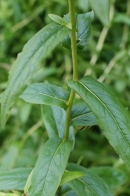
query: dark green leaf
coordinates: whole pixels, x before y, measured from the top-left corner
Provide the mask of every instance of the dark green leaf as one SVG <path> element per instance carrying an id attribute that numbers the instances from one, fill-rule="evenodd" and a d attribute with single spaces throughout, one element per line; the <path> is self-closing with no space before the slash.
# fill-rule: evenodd
<path id="1" fill-rule="evenodd" d="M 75 104 L 72 108 L 71 117 L 71 122 L 73 126 L 88 126 L 97 125 L 97 121 L 95 117 L 91 111 L 84 102 L 80 102 L 82 103 Z"/>
<path id="2" fill-rule="evenodd" d="M 20 53 L 11 70 L 9 78 L 8 85 L 5 91 L 2 99 L 1 114 L 1 123 L 3 127 L 6 121 L 8 111 L 14 102 L 15 98 L 19 95 L 21 91 L 25 86 L 34 76 L 34 75 L 39 67 L 39 65 L 51 52 L 56 46 L 63 38 L 64 36 L 68 34 L 69 30 L 66 28 L 62 26 L 55 23 L 51 23 L 45 27 L 40 31 L 31 39 L 28 42 L 24 47 L 22 53 Z"/>
<path id="3" fill-rule="evenodd" d="M 29 86 L 23 93 L 20 97 L 21 98 L 27 102 L 30 103 L 39 104 L 56 105 L 65 108 L 67 107 L 67 102 L 69 98 L 69 92 L 65 90 L 62 89 L 62 88 L 55 85 L 44 83 L 36 83 L 29 85 Z"/>
<path id="4" fill-rule="evenodd" d="M 61 108 L 60 107 L 52 106 L 43 105 L 42 108 L 43 119 L 47 132 L 49 136 L 49 138 L 53 138 L 56 135 L 63 139 L 64 135 L 65 123 L 66 115 L 65 111 Z M 69 138 L 70 140 L 74 140 L 74 132 L 73 127 L 70 127 L 69 132 Z"/>
<path id="5" fill-rule="evenodd" d="M 128 179 L 126 178 L 128 178 L 124 172 L 118 169 L 110 167 L 93 167 L 95 168 L 90 168 L 89 171 L 91 171 L 103 179 L 104 181 L 110 188 L 114 193 L 114 191 L 116 192 L 120 187 L 122 185 L 126 183 Z"/>
<path id="6" fill-rule="evenodd" d="M 0 190 L 4 191 L 11 190 L 24 190 L 24 187 L 27 179 L 31 171 L 31 169 L 25 168 L 15 168 L 17 169 L 13 169 L 4 171 L 0 171 Z"/>
<path id="7" fill-rule="evenodd" d="M 81 50 L 85 48 L 91 35 L 91 24 L 94 18 L 94 13 L 92 12 L 87 12 L 89 13 L 81 14 L 77 14 L 76 17 L 77 34 L 77 49 Z M 65 36 L 62 42 L 62 44 L 65 48 L 70 49 L 71 47 L 71 42 L 70 35 L 66 35 L 68 36 Z M 69 14 L 67 14 L 64 18 L 65 20 L 69 22 L 70 18 L 69 20 Z"/>
<path id="8" fill-rule="evenodd" d="M 28 196 L 54 196 L 58 187 L 59 187 L 62 176 L 66 167 L 67 162 L 69 157 L 69 155 L 72 149 L 72 142 L 64 141 L 57 137 L 55 137 L 51 139 L 47 141 L 47 142 L 43 147 L 40 154 L 37 162 L 35 166 L 34 171 L 32 175 L 32 179 L 31 186 L 28 193 Z"/>
<path id="9" fill-rule="evenodd" d="M 130 115 L 128 112 L 122 105 L 112 92 L 108 89 L 105 86 L 94 79 L 88 76 L 87 76 L 83 78 L 78 82 L 74 81 L 70 81 L 69 84 L 70 87 L 77 92 L 86 103 L 96 117 L 99 125 L 101 128 L 104 134 L 111 144 L 115 150 L 129 167 L 130 165 Z"/>
<path id="10" fill-rule="evenodd" d="M 61 181 L 60 185 L 62 185 L 75 179 L 81 177 L 85 175 L 83 172 L 73 171 L 68 171 L 66 170 L 63 175 Z"/>
<path id="11" fill-rule="evenodd" d="M 63 184 L 65 185 L 62 185 L 61 190 L 61 195 L 66 196 L 78 196 L 76 192 L 71 189 L 67 184 Z"/>
<path id="12" fill-rule="evenodd" d="M 109 17 L 110 1 L 111 0 L 97 0 L 99 1 L 95 0 L 89 0 L 89 1 L 91 8 L 92 8 L 99 19 L 104 25 L 109 26 L 110 22 Z"/>
<path id="13" fill-rule="evenodd" d="M 83 196 L 87 195 L 92 196 L 105 196 L 103 195 L 109 196 L 113 196 L 113 195 L 110 191 L 107 185 L 102 179 L 97 176 L 92 172 L 85 168 L 75 164 L 69 164 L 68 167 L 69 170 L 77 171 L 85 173 L 86 175 L 84 176 L 69 182 L 68 184 L 78 195 Z"/>

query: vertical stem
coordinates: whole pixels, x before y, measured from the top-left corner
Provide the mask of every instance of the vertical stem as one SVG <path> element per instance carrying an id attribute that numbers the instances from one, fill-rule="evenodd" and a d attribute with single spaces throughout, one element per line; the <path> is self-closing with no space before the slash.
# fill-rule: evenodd
<path id="1" fill-rule="evenodd" d="M 77 53 L 76 36 L 76 29 L 75 12 L 75 0 L 69 0 L 69 5 L 70 21 L 72 26 L 71 35 L 71 47 L 72 55 L 73 71 L 73 80 L 78 80 L 78 74 L 77 57 Z M 71 91 L 68 103 L 68 107 L 66 111 L 66 120 L 64 134 L 65 132 L 64 139 L 65 140 L 67 140 L 69 135 L 70 118 L 70 115 L 73 102 L 75 95 L 75 93 L 72 89 Z"/>
<path id="2" fill-rule="evenodd" d="M 75 13 L 75 3 L 74 5 L 75 0 L 69 0 L 69 9 L 70 17 L 70 21 L 72 25 L 71 38 L 71 46 L 72 54 L 73 70 L 73 79 L 76 80 L 78 79 L 78 75 L 77 60 L 77 52 L 76 37 L 76 28 Z"/>

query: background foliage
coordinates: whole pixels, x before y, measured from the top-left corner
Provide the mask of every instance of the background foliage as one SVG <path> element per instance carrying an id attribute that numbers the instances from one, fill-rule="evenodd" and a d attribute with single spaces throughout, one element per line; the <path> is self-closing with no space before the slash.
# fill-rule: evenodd
<path id="1" fill-rule="evenodd" d="M 92 36 L 86 49 L 78 52 L 78 60 L 80 76 L 81 78 L 85 74 L 89 74 L 103 82 L 107 85 L 108 84 L 124 105 L 130 109 L 130 40 L 130 33 L 129 29 L 130 25 L 130 0 L 125 1 L 117 0 L 111 0 L 110 17 L 111 15 L 111 26 L 109 27 L 104 26 L 103 21 L 96 14 L 92 27 Z M 62 16 L 68 12 L 67 1 L 65 0 L 49 0 L 51 1 L 43 0 L 30 0 L 26 1 L 20 0 L 1 0 L 0 23 L 1 30 L 0 35 L 0 94 L 4 90 L 7 84 L 8 74 L 11 66 L 15 60 L 18 54 L 22 49 L 25 44 L 34 34 L 51 21 L 47 14 L 53 13 Z M 8 169 L 16 167 L 32 167 L 35 163 L 42 145 L 48 138 L 41 115 L 39 111 L 40 109 L 39 105 L 30 105 L 19 99 L 11 111 L 9 119 L 5 129 L 0 129 L 0 169 Z M 97 126 L 83 129 L 82 131 L 80 126 L 79 130 L 75 130 L 76 134 L 76 141 L 75 148 L 70 157 L 70 162 L 80 163 L 82 165 L 86 167 L 95 167 L 95 172 L 103 176 L 106 181 L 108 180 L 107 176 L 116 175 L 116 180 L 112 183 L 108 182 L 116 195 L 121 196 L 125 196 L 130 195 L 130 171 L 121 160 L 109 144 Z M 43 64 L 33 80 L 35 82 L 40 82 L 47 81 L 51 83 L 66 87 L 66 81 L 71 78 L 72 73 L 71 66 L 71 57 L 70 52 L 59 45 Z M 88 0 L 76 0 L 76 9 L 77 13 L 83 13 L 91 10 L 90 5 Z M 109 173 L 104 175 L 101 171 L 96 168 L 98 166 L 107 166 Z M 119 172 L 112 174 L 111 168 L 116 168 Z"/>

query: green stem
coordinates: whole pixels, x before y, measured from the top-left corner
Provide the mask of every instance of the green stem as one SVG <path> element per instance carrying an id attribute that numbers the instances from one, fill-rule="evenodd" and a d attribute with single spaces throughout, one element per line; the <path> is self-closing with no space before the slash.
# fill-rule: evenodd
<path id="1" fill-rule="evenodd" d="M 71 35 L 71 47 L 72 55 L 73 71 L 73 80 L 78 80 L 78 72 L 77 57 L 77 53 L 76 36 L 76 29 L 75 12 L 75 0 L 69 0 L 69 5 L 70 21 L 72 26 Z M 66 121 L 64 133 L 65 133 L 64 140 L 68 140 L 69 132 L 70 120 L 70 116 L 73 103 L 74 97 L 75 97 L 75 93 L 72 89 L 71 91 L 70 96 L 68 103 L 68 107 L 66 111 Z"/>

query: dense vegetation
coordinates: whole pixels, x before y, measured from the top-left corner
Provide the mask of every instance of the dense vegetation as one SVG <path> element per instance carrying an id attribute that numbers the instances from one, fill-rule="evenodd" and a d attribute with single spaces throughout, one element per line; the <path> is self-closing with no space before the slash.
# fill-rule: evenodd
<path id="1" fill-rule="evenodd" d="M 91 37 L 87 46 L 84 50 L 78 52 L 79 78 L 82 78 L 84 75 L 88 74 L 102 82 L 111 89 L 119 99 L 122 104 L 130 111 L 130 24 L 130 0 L 125 1 L 117 0 L 111 0 L 110 13 L 111 24 L 109 27 L 104 23 L 107 22 L 96 13 L 92 26 L 92 30 Z M 41 29 L 46 25 L 52 21 L 47 15 L 51 13 L 56 14 L 62 17 L 68 12 L 68 2 L 65 0 L 38 0 L 40 1 L 32 0 L 25 1 L 21 0 L 1 0 L 0 23 L 1 30 L 0 35 L 0 100 L 1 102 L 2 93 L 6 87 L 10 70 L 13 63 L 27 41 Z M 34 167 L 38 156 L 42 146 L 48 139 L 48 135 L 46 131 L 46 124 L 41 113 L 40 105 L 34 104 L 28 104 L 21 99 L 17 99 L 9 114 L 9 118 L 5 127 L 0 129 L 0 172 L 9 169 L 21 167 L 30 168 Z M 104 179 L 105 182 L 116 196 L 130 196 L 130 170 L 114 150 L 109 143 L 98 126 L 94 125 L 89 127 L 77 127 L 75 130 L 75 135 L 76 139 L 75 143 L 75 147 L 70 156 L 69 162 L 77 163 L 87 168 L 95 168 L 95 173 Z M 67 89 L 67 80 L 72 78 L 71 51 L 66 49 L 60 44 L 49 56 L 42 64 L 32 81 L 35 83 L 44 82 L 49 83 L 63 87 Z M 88 0 L 76 0 L 76 13 L 85 13 L 92 10 L 92 9 Z M 0 193 L 0 196 L 7 196 Z M 0 179 L 0 183 L 2 183 L 1 178 Z"/>

